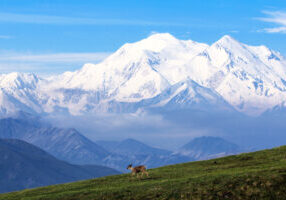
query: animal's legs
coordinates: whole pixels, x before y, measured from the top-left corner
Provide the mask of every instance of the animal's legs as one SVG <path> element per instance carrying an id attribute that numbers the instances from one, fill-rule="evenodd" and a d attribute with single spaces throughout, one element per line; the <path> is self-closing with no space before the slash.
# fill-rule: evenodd
<path id="1" fill-rule="evenodd" d="M 148 178 L 149 176 L 149 175 L 147 171 L 145 171 L 145 173 L 147 176 Z"/>

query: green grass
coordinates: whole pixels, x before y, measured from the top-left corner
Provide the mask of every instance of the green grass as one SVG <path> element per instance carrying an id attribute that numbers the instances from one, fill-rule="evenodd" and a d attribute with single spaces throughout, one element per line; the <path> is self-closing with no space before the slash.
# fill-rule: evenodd
<path id="1" fill-rule="evenodd" d="M 108 200 L 117 199 L 131 200 L 140 199 L 148 200 L 159 199 L 201 199 L 205 200 L 212 199 L 240 199 L 244 200 L 249 199 L 263 199 L 272 200 L 277 199 L 286 200 L 286 145 L 278 148 L 251 153 L 243 154 L 205 161 L 200 161 L 168 166 L 149 170 L 149 177 L 138 179 L 127 174 L 112 176 L 77 182 L 25 190 L 17 192 L 2 194 L 0 196 L 0 200 L 54 200 L 58 199 L 65 200 L 84 200 L 103 199 Z M 214 161 L 218 162 L 215 165 Z"/>

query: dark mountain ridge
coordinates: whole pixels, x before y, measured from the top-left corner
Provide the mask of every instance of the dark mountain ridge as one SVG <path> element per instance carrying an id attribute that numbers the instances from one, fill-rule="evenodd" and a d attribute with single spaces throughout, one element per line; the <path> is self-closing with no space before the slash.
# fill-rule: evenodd
<path id="1" fill-rule="evenodd" d="M 93 178 L 96 177 L 118 174 L 117 171 L 107 167 L 91 165 L 82 166 L 78 165 L 73 165 L 57 159 L 36 146 L 20 140 L 14 139 L 0 139 L 0 192 L 8 192 L 23 189 L 62 183 Z"/>

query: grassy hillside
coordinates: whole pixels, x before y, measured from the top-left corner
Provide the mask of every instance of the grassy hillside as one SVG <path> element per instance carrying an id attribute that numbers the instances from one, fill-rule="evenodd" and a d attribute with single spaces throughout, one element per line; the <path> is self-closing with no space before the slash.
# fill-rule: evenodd
<path id="1" fill-rule="evenodd" d="M 253 153 L 244 154 L 206 161 L 201 161 L 175 165 L 149 170 L 149 177 L 141 179 L 131 178 L 129 174 L 120 175 L 66 184 L 45 187 L 20 191 L 21 192 L 9 193 L 0 195 L 0 200 L 33 200 L 37 199 L 48 200 L 60 199 L 71 200 L 104 199 L 108 200 L 115 199 L 142 199 L 146 200 L 151 199 L 229 199 L 282 199 L 286 199 L 286 146 L 277 148 Z"/>

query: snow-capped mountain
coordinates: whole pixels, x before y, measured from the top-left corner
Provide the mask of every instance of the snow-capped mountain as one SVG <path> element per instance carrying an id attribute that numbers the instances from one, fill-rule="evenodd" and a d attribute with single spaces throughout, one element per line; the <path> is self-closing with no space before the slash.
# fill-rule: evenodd
<path id="1" fill-rule="evenodd" d="M 286 64 L 282 57 L 277 53 L 268 49 L 264 46 L 255 47 L 242 44 L 228 36 L 224 36 L 224 37 L 212 45 L 202 53 L 202 57 L 206 60 L 206 67 L 211 67 L 213 71 L 206 79 L 199 80 L 194 79 L 205 86 L 212 88 L 218 92 L 221 96 L 238 110 L 244 112 L 254 114 L 258 114 L 265 111 L 268 108 L 270 108 L 285 101 L 286 77 Z M 199 56 L 194 59 L 200 59 L 200 56 Z"/>
<path id="2" fill-rule="evenodd" d="M 37 88 L 40 80 L 42 80 L 34 74 L 27 74 L 14 72 L 9 74 L 0 74 L 0 114 L 8 115 L 12 114 L 16 111 L 22 111 L 32 113 L 39 113 L 43 111 L 41 106 L 43 93 L 39 92 Z"/>
<path id="3" fill-rule="evenodd" d="M 188 78 L 188 79 L 176 83 L 165 90 L 158 95 L 153 98 L 146 100 L 144 104 L 149 104 L 158 107 L 162 107 L 165 109 L 190 109 L 188 108 L 195 109 L 199 109 L 204 110 L 213 108 L 214 109 L 219 109 L 223 110 L 224 109 L 231 110 L 231 106 L 229 106 L 227 102 L 216 92 L 210 88 L 203 87 L 194 81 Z"/>
<path id="4" fill-rule="evenodd" d="M 229 36 L 225 36 L 210 46 L 189 40 L 179 40 L 167 33 L 153 35 L 138 42 L 124 45 L 113 54 L 99 64 L 86 64 L 79 70 L 72 72 L 66 72 L 62 74 L 44 79 L 32 74 L 13 73 L 0 75 L 0 112 L 2 116 L 21 110 L 32 113 L 51 113 L 60 112 L 75 115 L 79 115 L 87 113 L 108 112 L 135 112 L 142 108 L 165 107 L 169 109 L 186 108 L 190 109 L 211 108 L 229 109 L 233 108 L 240 112 L 252 115 L 256 115 L 277 106 L 284 107 L 286 98 L 286 60 L 278 53 L 263 46 L 250 46 L 239 42 Z"/>

